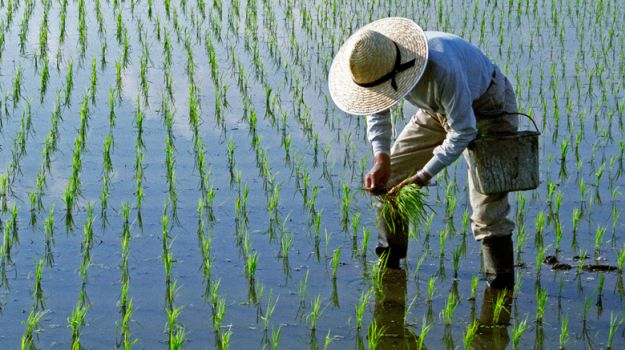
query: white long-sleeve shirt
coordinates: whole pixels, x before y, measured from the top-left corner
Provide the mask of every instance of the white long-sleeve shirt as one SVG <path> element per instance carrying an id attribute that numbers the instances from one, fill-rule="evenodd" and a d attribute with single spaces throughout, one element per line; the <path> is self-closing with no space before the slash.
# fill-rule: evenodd
<path id="1" fill-rule="evenodd" d="M 450 130 L 442 144 L 434 149 L 433 156 L 423 169 L 433 176 L 455 161 L 472 140 L 477 136 L 477 122 L 472 106 L 473 102 L 486 92 L 491 82 L 495 66 L 477 47 L 456 35 L 440 32 L 426 31 L 429 51 L 428 61 L 423 75 L 413 90 L 405 96 L 406 100 L 424 110 L 446 115 Z M 367 130 L 368 138 L 372 145 L 374 153 L 390 154 L 392 127 L 390 111 L 387 110 L 367 117 Z"/>

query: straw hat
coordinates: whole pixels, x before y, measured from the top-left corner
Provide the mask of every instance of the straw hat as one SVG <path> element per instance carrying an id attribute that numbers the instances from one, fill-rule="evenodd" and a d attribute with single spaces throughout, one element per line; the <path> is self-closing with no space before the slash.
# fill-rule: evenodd
<path id="1" fill-rule="evenodd" d="M 426 66 L 428 55 L 427 39 L 422 29 L 416 23 L 406 18 L 392 17 L 375 21 L 361 28 L 347 39 L 336 55 L 329 72 L 329 92 L 336 105 L 345 112 L 358 115 L 365 115 L 380 112 L 387 109 L 396 103 L 413 89 L 421 77 Z"/>

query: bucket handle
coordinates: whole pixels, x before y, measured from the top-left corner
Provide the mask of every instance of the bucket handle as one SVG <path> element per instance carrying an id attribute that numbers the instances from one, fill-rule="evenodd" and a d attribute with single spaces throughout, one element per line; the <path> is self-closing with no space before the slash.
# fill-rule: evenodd
<path id="1" fill-rule="evenodd" d="M 498 118 L 511 115 L 521 115 L 527 117 L 532 123 L 536 130 L 539 134 L 541 133 L 532 117 L 531 117 L 527 114 L 520 112 L 495 111 L 493 112 L 481 112 L 476 113 L 476 114 L 484 116 L 488 118 Z"/>

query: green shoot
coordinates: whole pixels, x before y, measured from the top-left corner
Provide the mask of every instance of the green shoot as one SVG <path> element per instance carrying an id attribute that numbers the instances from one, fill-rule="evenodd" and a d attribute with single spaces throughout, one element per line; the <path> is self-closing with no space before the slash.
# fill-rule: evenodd
<path id="1" fill-rule="evenodd" d="M 471 347 L 476 336 L 479 326 L 479 325 L 478 321 L 474 319 L 469 325 L 468 324 L 463 339 L 464 349 L 471 349 Z"/>

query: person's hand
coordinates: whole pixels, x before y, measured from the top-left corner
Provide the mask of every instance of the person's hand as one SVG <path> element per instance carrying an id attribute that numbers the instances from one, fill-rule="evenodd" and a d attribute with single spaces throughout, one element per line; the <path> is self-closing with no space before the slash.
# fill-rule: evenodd
<path id="1" fill-rule="evenodd" d="M 424 170 L 420 170 L 416 174 L 405 179 L 400 183 L 394 186 L 389 192 L 390 195 L 396 193 L 403 187 L 410 184 L 415 184 L 421 187 L 426 186 L 429 182 L 431 180 L 432 176 Z"/>
<path id="2" fill-rule="evenodd" d="M 375 155 L 375 164 L 367 174 L 364 179 L 364 188 L 373 195 L 377 195 L 381 194 L 385 192 L 385 187 L 390 177 L 391 173 L 390 157 L 387 154 L 379 153 Z"/>

